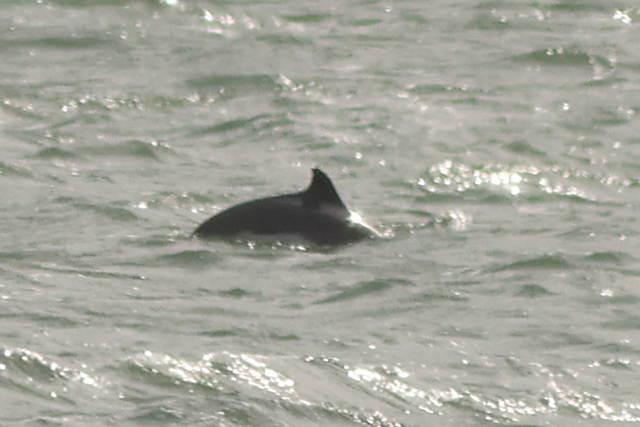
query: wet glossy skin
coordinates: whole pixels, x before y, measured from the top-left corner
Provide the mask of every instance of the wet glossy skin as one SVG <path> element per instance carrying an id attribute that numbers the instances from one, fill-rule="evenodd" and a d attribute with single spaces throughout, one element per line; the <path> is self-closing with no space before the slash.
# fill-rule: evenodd
<path id="1" fill-rule="evenodd" d="M 203 223 L 194 231 L 194 235 L 203 238 L 235 238 L 246 235 L 290 235 L 298 236 L 303 240 L 319 245 L 337 245 L 355 242 L 379 234 L 363 223 L 354 221 L 354 218 L 342 202 L 329 178 L 320 169 L 313 169 L 313 178 L 309 187 L 303 192 L 254 200 L 234 206 L 212 217 Z"/>

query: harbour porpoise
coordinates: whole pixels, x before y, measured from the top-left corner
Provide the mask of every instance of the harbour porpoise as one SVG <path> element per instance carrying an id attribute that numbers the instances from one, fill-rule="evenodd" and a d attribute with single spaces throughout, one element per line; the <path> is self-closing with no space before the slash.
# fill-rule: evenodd
<path id="1" fill-rule="evenodd" d="M 314 168 L 312 180 L 308 188 L 300 192 L 252 200 L 231 207 L 213 216 L 197 227 L 193 234 L 201 238 L 214 238 L 244 240 L 271 238 L 275 240 L 297 240 L 303 243 L 309 243 L 322 246 L 348 244 L 370 237 L 381 236 L 377 231 L 363 222 L 359 215 L 350 212 L 340 198 L 328 176 L 321 169 Z"/>

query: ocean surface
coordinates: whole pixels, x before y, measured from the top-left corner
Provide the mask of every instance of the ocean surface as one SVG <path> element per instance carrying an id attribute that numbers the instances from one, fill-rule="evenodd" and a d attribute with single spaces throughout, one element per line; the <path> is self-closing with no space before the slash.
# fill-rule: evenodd
<path id="1" fill-rule="evenodd" d="M 0 7 L 0 426 L 370 426 L 374 427 L 463 426 L 618 426 L 640 423 L 640 9 L 635 1 L 600 0 L 506 1 L 377 1 L 3 0 Z M 254 198 L 298 191 L 308 186 L 312 167 L 321 167 L 332 179 L 344 202 L 386 237 L 335 248 L 197 240 L 189 236 L 198 224 L 228 206 Z"/>

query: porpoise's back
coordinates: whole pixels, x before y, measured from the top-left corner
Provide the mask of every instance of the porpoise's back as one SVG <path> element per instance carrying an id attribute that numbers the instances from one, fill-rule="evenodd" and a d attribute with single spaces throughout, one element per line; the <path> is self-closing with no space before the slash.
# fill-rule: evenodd
<path id="1" fill-rule="evenodd" d="M 350 243 L 378 233 L 369 227 L 351 220 L 351 214 L 341 200 L 329 178 L 320 169 L 313 169 L 313 180 L 306 190 L 298 193 L 253 200 L 232 207 L 210 218 L 199 226 L 193 233 L 200 238 L 229 238 L 272 235 L 277 238 L 278 235 L 299 236 L 306 241 L 320 245 L 334 245 Z"/>

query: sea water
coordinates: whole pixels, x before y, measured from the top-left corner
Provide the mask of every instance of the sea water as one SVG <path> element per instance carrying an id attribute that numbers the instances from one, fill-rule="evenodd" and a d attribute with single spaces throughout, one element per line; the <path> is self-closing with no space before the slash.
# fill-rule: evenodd
<path id="1" fill-rule="evenodd" d="M 638 58 L 640 12 L 635 2 L 590 1 L 335 1 L 15 0 L 0 3 L 0 424 L 8 426 L 480 426 L 599 426 L 640 422 L 640 224 L 638 220 L 640 177 L 640 62 Z M 298 191 L 307 186 L 314 166 L 329 174 L 345 204 L 387 237 L 323 251 L 299 246 L 198 241 L 189 236 L 199 223 L 228 206 L 254 198 Z"/>

